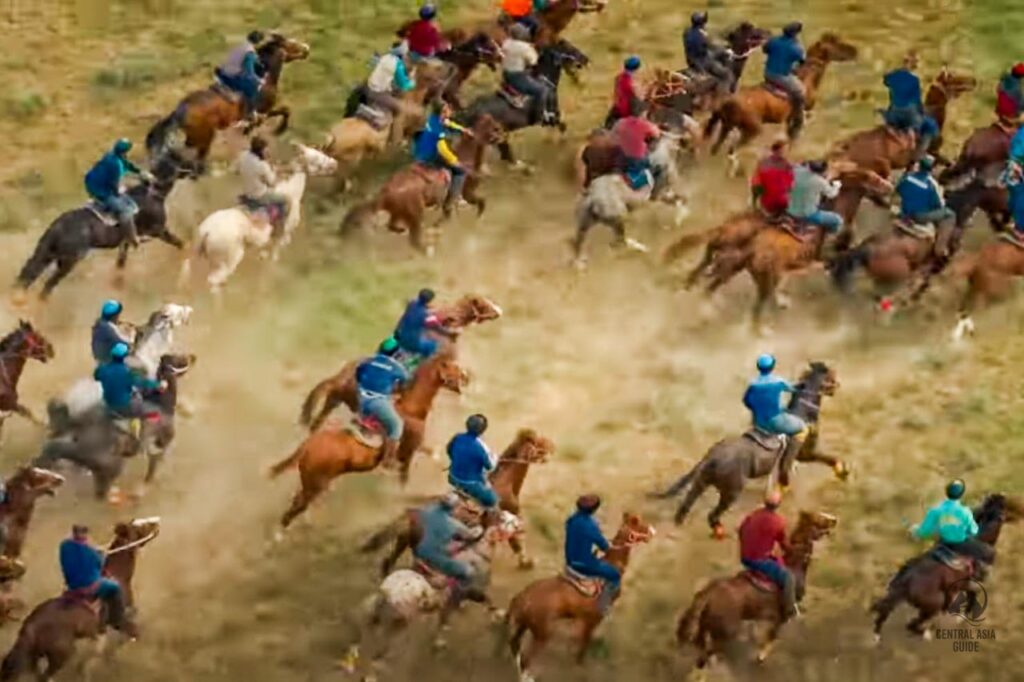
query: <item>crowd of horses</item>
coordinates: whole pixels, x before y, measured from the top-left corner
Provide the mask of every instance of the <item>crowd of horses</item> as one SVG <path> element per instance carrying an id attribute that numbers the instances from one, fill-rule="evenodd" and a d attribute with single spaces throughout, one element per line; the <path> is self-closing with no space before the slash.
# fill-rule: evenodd
<path id="1" fill-rule="evenodd" d="M 980 208 L 998 230 L 1008 223 L 1007 197 L 994 171 L 1006 161 L 1011 128 L 999 122 L 975 132 L 941 176 L 957 218 L 955 230 L 932 243 L 896 230 L 857 241 L 854 225 L 863 200 L 888 207 L 892 174 L 911 164 L 915 139 L 882 126 L 850 136 L 832 149 L 828 159 L 843 188 L 831 207 L 843 216 L 845 229 L 831 245 L 820 231 L 805 239 L 774 226 L 753 210 L 738 213 L 707 233 L 683 235 L 664 254 L 668 262 L 703 244 L 705 253 L 687 279 L 714 292 L 742 270 L 750 273 L 758 288 L 755 319 L 780 298 L 782 278 L 824 262 L 842 287 L 861 266 L 880 288 L 902 290 L 907 301 L 917 300 L 953 259 L 973 214 Z M 216 212 L 198 227 L 195 249 L 181 270 L 187 276 L 196 255 L 211 262 L 210 285 L 219 290 L 238 265 L 248 244 L 278 256 L 300 221 L 307 174 L 346 176 L 356 164 L 419 129 L 425 104 L 440 96 L 459 110 L 455 117 L 473 131 L 456 142 L 454 151 L 471 172 L 462 197 L 483 214 L 487 203 L 479 191 L 486 149 L 496 145 L 503 160 L 516 165 L 508 134 L 539 123 L 523 105 L 504 95 L 485 95 L 463 108 L 459 90 L 478 66 L 496 67 L 507 22 L 493 21 L 446 32 L 452 49 L 416 70 L 416 87 L 404 96 L 405 108 L 386 125 L 356 114 L 338 124 L 320 149 L 298 144 L 291 174 L 277 188 L 290 200 L 287 223 L 273 232 L 237 207 Z M 186 322 L 192 309 L 168 303 L 137 332 L 134 354 L 141 370 L 168 386 L 154 398 L 161 410 L 136 438 L 109 429 L 90 410 L 98 397 L 67 396 L 50 404 L 50 434 L 37 459 L 10 476 L 0 514 L 8 536 L 0 573 L 0 614 L 11 618 L 20 607 L 9 589 L 26 570 L 18 561 L 37 499 L 55 493 L 65 479 L 55 471 L 64 460 L 91 470 L 99 499 L 108 496 L 128 457 L 142 449 L 149 460 L 145 481 L 151 482 L 173 439 L 178 379 L 194 365 L 195 357 L 171 353 L 172 330 Z M 595 223 L 608 223 L 627 247 L 623 218 L 635 205 L 660 197 L 678 204 L 676 162 L 683 140 L 699 151 L 712 136 L 712 154 L 728 143 L 731 158 L 769 125 L 788 120 L 789 102 L 760 85 L 725 94 L 701 74 L 656 69 L 646 91 L 650 115 L 666 132 L 651 160 L 666 182 L 636 193 L 617 173 L 613 143 L 605 133 L 593 133 L 579 153 L 581 189 L 575 250 L 579 262 L 586 233 Z M 473 566 L 478 590 L 464 596 L 486 603 L 507 625 L 509 647 L 522 680 L 531 680 L 537 656 L 563 620 L 575 624 L 581 661 L 604 614 L 597 607 L 598 584 L 559 575 L 532 582 L 513 598 L 506 612 L 492 604 L 487 592 L 494 551 L 508 543 L 522 569 L 531 569 L 519 499 L 529 467 L 545 463 L 556 451 L 551 440 L 527 427 L 503 451 L 489 480 L 500 498 L 500 514 L 486 514 L 467 503 L 455 512 L 462 520 L 485 527 L 481 540 L 458 547 L 458 557 Z M 216 133 L 238 123 L 251 133 L 269 118 L 279 118 L 278 134 L 287 129 L 291 110 L 277 102 L 283 66 L 309 57 L 308 45 L 276 33 L 257 50 L 266 74 L 254 120 L 245 120 L 240 100 L 216 86 L 188 95 L 145 138 L 154 179 L 131 190 L 139 206 L 138 233 L 183 249 L 185 243 L 168 230 L 165 201 L 178 180 L 203 176 Z M 380 445 L 326 420 L 336 407 L 357 408 L 354 360 L 311 390 L 300 412 L 310 432 L 292 454 L 270 468 L 272 477 L 297 469 L 300 485 L 280 520 L 279 537 L 341 475 L 373 471 L 383 463 Z M 406 482 L 415 455 L 425 450 L 425 423 L 440 391 L 461 392 L 471 379 L 458 357 L 458 339 L 466 328 L 502 318 L 502 308 L 486 297 L 469 294 L 436 312 L 448 333 L 437 338 L 440 351 L 422 363 L 396 402 L 405 426 L 398 451 L 399 479 Z M 783 624 L 774 589 L 749 573 L 715 580 L 700 590 L 677 624 L 678 643 L 697 646 L 700 669 L 740 636 L 744 620 L 770 624 L 758 658 L 765 659 Z M 402 624 L 437 609 L 444 624 L 460 603 L 449 599 L 450 582 L 424 568 L 395 570 L 396 562 L 423 535 L 415 509 L 408 509 L 364 543 L 364 552 L 388 547 L 366 637 L 387 643 L 376 626 Z M 64 597 L 46 601 L 27 616 L 12 650 L 0 665 L 0 681 L 33 671 L 48 680 L 68 662 L 76 639 L 97 637 L 104 629 L 104 617 L 87 602 Z M 769 476 L 779 455 L 778 445 L 742 436 L 717 442 L 690 471 L 655 498 L 686 494 L 675 516 L 680 523 L 708 487 L 720 494 L 707 520 L 715 537 L 724 537 L 723 515 L 738 499 L 748 479 Z M 426 211 L 442 204 L 446 174 L 410 165 L 394 173 L 374 195 L 351 207 L 340 226 L 344 236 L 385 212 L 390 230 L 407 233 L 413 247 L 430 253 L 435 240 L 424 227 Z M 92 248 L 119 248 L 118 266 L 123 268 L 129 252 L 117 225 L 89 206 L 65 213 L 45 231 L 17 279 L 27 289 L 51 264 L 56 268 L 42 289 L 45 297 Z M 971 566 L 926 556 L 907 563 L 874 606 L 876 634 L 895 606 L 905 600 L 919 610 L 908 629 L 922 635 L 971 573 Z M 554 87 L 589 64 L 588 56 L 561 36 L 575 14 L 604 8 L 588 0 L 561 0 L 540 13 L 538 75 Z M 970 285 L 958 331 L 973 328 L 969 315 L 975 304 L 1008 290 L 1010 278 L 1024 273 L 1024 248 L 999 239 L 963 261 Z M 848 464 L 819 451 L 819 410 L 840 385 L 833 367 L 815 361 L 801 378 L 789 408 L 812 428 L 797 460 L 824 463 L 842 480 L 850 473 Z M 38 421 L 18 400 L 17 385 L 27 361 L 53 359 L 53 345 L 24 321 L 0 343 L 0 419 L 13 412 Z M 115 527 L 105 570 L 121 582 L 132 604 L 131 583 L 138 551 L 159 534 L 159 519 L 139 519 Z M 803 594 L 815 542 L 833 532 L 838 520 L 827 513 L 801 512 L 784 557 Z M 812 111 L 829 64 L 857 59 L 857 48 L 831 32 L 810 45 L 806 62 L 798 70 Z M 625 573 L 633 550 L 655 538 L 655 528 L 636 513 L 625 512 L 604 559 Z M 943 127 L 950 102 L 977 87 L 974 78 L 943 68 L 930 84 L 925 102 L 929 114 Z M 982 540 L 995 544 L 1003 524 L 1022 517 L 1020 501 L 992 493 L 975 512 Z M 769 37 L 769 32 L 745 22 L 726 34 L 731 67 L 738 80 L 750 54 Z M 931 149 L 941 159 L 941 135 Z"/>

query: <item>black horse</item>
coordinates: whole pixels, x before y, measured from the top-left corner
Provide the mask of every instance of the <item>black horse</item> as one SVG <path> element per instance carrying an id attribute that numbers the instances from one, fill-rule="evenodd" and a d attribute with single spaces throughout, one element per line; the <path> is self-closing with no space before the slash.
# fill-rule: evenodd
<path id="1" fill-rule="evenodd" d="M 493 117 L 508 132 L 540 124 L 537 108 L 528 103 L 520 107 L 511 103 L 505 95 L 497 93 L 476 99 L 467 109 L 455 115 L 456 122 L 471 128 L 480 116 L 487 114 Z M 553 102 L 558 125 L 564 129 L 561 123 L 557 97 L 559 84 L 563 72 L 575 79 L 577 70 L 590 64 L 588 57 L 566 40 L 561 39 L 540 49 L 538 62 L 531 73 L 534 77 L 546 81 L 554 92 Z M 509 142 L 505 139 L 497 144 L 502 160 L 511 163 L 515 162 Z"/>
<path id="2" fill-rule="evenodd" d="M 119 249 L 117 267 L 123 268 L 127 259 L 129 247 L 121 226 L 113 218 L 103 219 L 90 206 L 83 206 L 62 214 L 49 226 L 40 238 L 33 253 L 22 268 L 16 280 L 16 287 L 26 290 L 53 263 L 56 269 L 46 282 L 41 293 L 42 298 L 47 298 L 55 288 L 92 249 Z M 157 239 L 180 249 L 184 246 L 183 241 L 168 230 L 165 202 L 176 181 L 181 177 L 195 174 L 175 156 L 167 153 L 153 167 L 154 181 L 143 182 L 129 189 L 127 193 L 140 208 L 135 218 L 139 239 Z"/>

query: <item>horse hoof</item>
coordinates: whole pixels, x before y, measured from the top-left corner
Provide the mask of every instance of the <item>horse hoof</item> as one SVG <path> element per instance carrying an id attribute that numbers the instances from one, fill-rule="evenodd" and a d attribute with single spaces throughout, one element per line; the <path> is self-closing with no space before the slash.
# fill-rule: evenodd
<path id="1" fill-rule="evenodd" d="M 880 633 L 874 633 L 873 636 L 873 643 L 877 646 L 881 644 L 882 640 Z"/>
<path id="2" fill-rule="evenodd" d="M 529 571 L 533 569 L 535 565 L 534 559 L 528 557 L 524 557 L 519 560 L 518 565 L 519 570 Z"/>
<path id="3" fill-rule="evenodd" d="M 107 502 L 116 507 L 124 504 L 125 500 L 125 497 L 119 487 L 115 486 L 107 492 Z"/>
<path id="4" fill-rule="evenodd" d="M 931 641 L 933 636 L 932 633 L 931 629 L 925 629 L 921 634 L 922 638 L 926 641 Z"/>
<path id="5" fill-rule="evenodd" d="M 504 622 L 506 615 L 506 611 L 503 609 L 494 609 L 491 614 L 491 619 L 493 623 L 498 624 Z"/>
<path id="6" fill-rule="evenodd" d="M 572 261 L 571 265 L 576 271 L 581 272 L 585 271 L 587 267 L 587 259 L 581 256 L 576 258 Z"/>
<path id="7" fill-rule="evenodd" d="M 433 644 L 433 648 L 437 651 L 442 651 L 446 649 L 448 645 L 446 639 L 439 637 L 434 640 Z"/>
<path id="8" fill-rule="evenodd" d="M 840 481 L 845 481 L 849 478 L 851 471 L 850 467 L 844 462 L 840 461 L 841 462 L 837 462 L 834 468 L 835 475 Z"/>
<path id="9" fill-rule="evenodd" d="M 726 536 L 726 532 L 725 527 L 721 524 L 716 524 L 712 527 L 711 536 L 712 538 L 718 540 L 724 540 Z"/>

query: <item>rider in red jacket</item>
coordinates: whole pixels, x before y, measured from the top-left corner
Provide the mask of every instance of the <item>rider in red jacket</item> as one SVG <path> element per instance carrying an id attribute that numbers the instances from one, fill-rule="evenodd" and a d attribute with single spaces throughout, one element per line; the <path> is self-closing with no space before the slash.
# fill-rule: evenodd
<path id="1" fill-rule="evenodd" d="M 410 26 L 405 37 L 409 45 L 410 55 L 414 61 L 436 57 L 438 53 L 446 50 L 448 46 L 435 19 L 437 10 L 431 5 L 424 5 L 420 10 L 419 15 L 420 19 Z"/>
<path id="2" fill-rule="evenodd" d="M 770 217 L 779 217 L 785 212 L 788 206 L 789 193 L 792 188 L 794 180 L 793 167 L 785 156 L 786 142 L 781 139 L 772 144 L 770 154 L 760 162 L 751 180 L 752 197 L 755 202 L 759 202 L 761 209 Z"/>

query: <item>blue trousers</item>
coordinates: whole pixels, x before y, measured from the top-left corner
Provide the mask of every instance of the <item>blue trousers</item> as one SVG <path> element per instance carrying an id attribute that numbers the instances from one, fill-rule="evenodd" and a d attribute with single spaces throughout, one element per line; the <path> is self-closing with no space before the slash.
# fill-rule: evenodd
<path id="1" fill-rule="evenodd" d="M 953 221 L 957 218 L 954 211 L 947 207 L 908 216 L 912 221 L 918 224 L 923 224 L 934 223 L 937 227 L 941 227 L 943 223 Z"/>
<path id="2" fill-rule="evenodd" d="M 439 344 L 424 333 L 417 336 L 410 337 L 406 335 L 400 336 L 396 339 L 403 350 L 420 356 L 424 358 L 428 358 L 434 355 L 437 351 Z"/>
<path id="3" fill-rule="evenodd" d="M 403 434 L 404 423 L 394 406 L 390 397 L 380 396 L 366 396 L 361 392 L 359 396 L 360 410 L 361 414 L 375 417 L 384 426 L 388 440 L 398 441 Z"/>
<path id="4" fill-rule="evenodd" d="M 797 435 L 806 429 L 806 425 L 803 420 L 787 412 L 781 412 L 766 423 L 757 425 L 761 428 L 772 433 L 780 434 L 790 436 Z"/>
<path id="5" fill-rule="evenodd" d="M 447 553 L 446 548 L 439 548 L 428 546 L 417 546 L 414 552 L 416 556 L 433 568 L 440 571 L 446 575 L 456 579 L 464 584 L 472 577 L 472 570 L 468 564 L 456 560 Z"/>
<path id="6" fill-rule="evenodd" d="M 124 222 L 133 218 L 139 210 L 137 205 L 132 198 L 124 194 L 117 194 L 105 197 L 93 196 L 96 201 L 120 221 Z"/>
<path id="7" fill-rule="evenodd" d="M 122 589 L 120 585 L 117 581 L 103 577 L 99 582 L 95 595 L 102 600 L 107 600 L 115 598 L 121 593 Z"/>
<path id="8" fill-rule="evenodd" d="M 575 571 L 585 576 L 603 579 L 614 591 L 618 591 L 621 581 L 621 574 L 615 567 L 606 562 L 595 557 L 592 561 L 585 563 L 570 563 L 569 567 Z"/>
<path id="9" fill-rule="evenodd" d="M 486 508 L 495 508 L 499 501 L 498 496 L 488 483 L 477 481 L 463 481 L 449 476 L 448 481 L 452 486 L 468 494 Z"/>
<path id="10" fill-rule="evenodd" d="M 741 562 L 743 566 L 749 570 L 763 574 L 769 578 L 782 589 L 786 588 L 787 581 L 791 580 L 791 575 L 787 569 L 778 562 L 770 560 L 760 560 L 756 561 L 743 559 Z"/>
<path id="11" fill-rule="evenodd" d="M 244 75 L 234 76 L 229 76 L 225 74 L 218 68 L 216 72 L 217 77 L 229 88 L 241 94 L 245 99 L 249 111 L 255 110 L 257 104 L 261 84 L 259 80 L 250 78 Z"/>
<path id="12" fill-rule="evenodd" d="M 1013 219 L 1016 232 L 1024 233 L 1024 182 L 1013 184 L 1008 186 L 1009 196 L 1009 206 Z"/>
<path id="13" fill-rule="evenodd" d="M 935 138 L 940 132 L 936 121 L 931 117 L 926 115 L 916 107 L 902 107 L 900 108 L 889 108 L 884 114 L 884 119 L 889 126 L 901 130 L 909 129 L 930 140 Z"/>
<path id="14" fill-rule="evenodd" d="M 823 228 L 830 233 L 834 233 L 838 231 L 842 228 L 843 222 L 842 217 L 837 213 L 820 209 L 807 216 L 798 217 L 798 219 L 810 224 Z"/>

